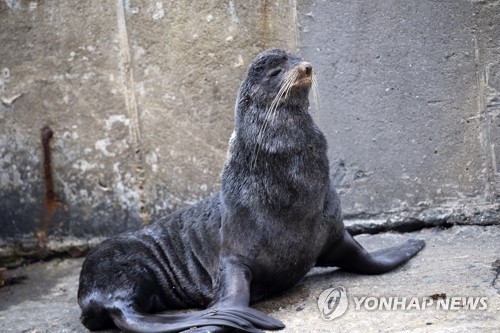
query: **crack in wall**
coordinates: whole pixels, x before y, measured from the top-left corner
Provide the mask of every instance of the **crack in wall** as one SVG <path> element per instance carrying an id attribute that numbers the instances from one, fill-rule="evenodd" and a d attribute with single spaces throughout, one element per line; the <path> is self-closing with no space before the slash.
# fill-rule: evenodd
<path id="1" fill-rule="evenodd" d="M 488 223 L 473 223 L 469 224 L 451 223 L 445 220 L 441 221 L 424 221 L 416 220 L 414 221 L 399 221 L 395 223 L 390 223 L 381 225 L 369 224 L 364 225 L 360 224 L 351 225 L 346 227 L 350 234 L 354 236 L 362 234 L 368 234 L 373 235 L 391 232 L 402 233 L 409 233 L 419 231 L 426 229 L 438 228 L 443 230 L 458 226 L 464 227 L 471 226 L 481 226 L 485 227 L 498 225 L 499 224 L 494 222 Z"/>
<path id="2" fill-rule="evenodd" d="M 361 219 L 345 219 L 346 228 L 352 235 L 367 234 L 373 235 L 388 232 L 406 233 L 419 231 L 425 229 L 435 228 L 446 229 L 456 226 L 494 226 L 498 225 L 498 212 L 500 209 L 500 205 L 493 205 L 491 206 L 486 206 L 480 209 L 472 211 L 453 211 L 444 213 L 432 212 L 417 214 L 412 214 L 405 216 L 394 216 L 388 217 L 385 221 L 381 218 Z"/>
<path id="3" fill-rule="evenodd" d="M 125 5 L 123 0 L 117 0 L 117 19 L 119 40 L 120 52 L 120 69 L 123 75 L 123 79 L 126 107 L 130 120 L 130 136 L 132 143 L 134 158 L 134 164 L 135 168 L 133 171 L 136 177 L 137 181 L 139 204 L 139 215 L 142 225 L 148 224 L 149 216 L 146 207 L 146 200 L 144 192 L 144 186 L 146 177 L 142 150 L 140 124 L 140 120 L 134 86 L 134 79 L 128 34 L 126 22 Z"/>
<path id="4" fill-rule="evenodd" d="M 352 236 L 363 234 L 368 234 L 372 235 L 390 232 L 405 233 L 414 232 L 419 231 L 424 229 L 435 228 L 447 229 L 452 227 L 455 225 L 444 220 L 429 221 L 425 221 L 414 219 L 410 220 L 406 220 L 395 222 L 388 221 L 387 223 L 381 224 L 357 224 L 346 226 L 346 228 Z"/>
<path id="5" fill-rule="evenodd" d="M 497 75 L 496 71 L 492 69 L 500 64 L 497 62 L 498 47 L 496 53 L 492 44 L 493 39 L 488 40 L 489 35 L 495 34 L 490 25 L 486 28 L 484 20 L 488 20 L 487 15 L 478 15 L 475 17 L 473 38 L 474 56 L 477 75 L 476 74 L 477 88 L 477 110 L 478 116 L 481 121 L 480 139 L 486 161 L 485 166 L 486 175 L 485 194 L 485 198 L 487 202 L 493 203 L 497 202 L 500 197 L 500 178 L 496 153 L 498 148 L 495 144 L 497 140 L 498 134 L 495 124 L 495 120 L 500 110 L 499 93 L 492 83 L 491 76 Z M 489 2 L 471 1 L 479 11 L 488 12 L 496 9 L 500 3 L 499 1 Z"/>

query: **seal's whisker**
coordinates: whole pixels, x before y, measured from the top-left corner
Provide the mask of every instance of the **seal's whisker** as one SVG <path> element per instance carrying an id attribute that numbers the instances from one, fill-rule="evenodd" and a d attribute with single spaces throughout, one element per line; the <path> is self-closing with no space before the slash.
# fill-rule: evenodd
<path id="1" fill-rule="evenodd" d="M 265 115 L 264 122 L 259 130 L 257 137 L 257 141 L 254 148 L 254 152 L 252 157 L 251 168 L 254 169 L 256 165 L 259 151 L 259 147 L 263 140 L 269 122 L 273 122 L 275 120 L 277 107 L 278 107 L 279 103 L 283 96 L 287 98 L 293 84 L 296 80 L 299 74 L 297 70 L 292 69 L 286 73 L 281 86 L 278 92 L 266 110 Z"/>
<path id="2" fill-rule="evenodd" d="M 288 98 L 288 94 L 292 85 L 295 81 L 297 76 L 297 71 L 293 71 L 288 72 L 284 79 L 281 87 L 277 94 L 266 111 L 266 117 L 264 125 L 262 128 L 262 134 L 264 134 L 267 124 L 270 120 L 275 121 L 276 111 L 280 101 L 283 97 Z"/>
<path id="3" fill-rule="evenodd" d="M 286 100 L 289 96 L 289 93 L 293 84 L 294 84 L 298 76 L 298 71 L 296 70 L 292 70 L 287 73 L 287 74 L 284 79 L 284 81 L 277 95 L 273 100 L 270 107 L 270 111 L 272 112 L 272 121 L 274 121 L 276 116 L 276 110 L 279 103 L 283 96 L 284 95 Z"/>

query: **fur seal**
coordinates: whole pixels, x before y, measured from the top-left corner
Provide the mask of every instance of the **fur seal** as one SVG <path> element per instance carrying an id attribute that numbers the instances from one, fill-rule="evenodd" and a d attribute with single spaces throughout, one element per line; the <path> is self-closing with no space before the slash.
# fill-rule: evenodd
<path id="1" fill-rule="evenodd" d="M 370 253 L 363 249 L 344 228 L 339 198 L 330 182 L 326 139 L 308 112 L 308 95 L 313 82 L 313 66 L 298 57 L 277 48 L 258 55 L 250 66 L 238 92 L 235 110 L 235 124 L 222 174 L 221 191 L 193 205 L 177 211 L 140 230 L 117 236 L 103 242 L 87 256 L 81 271 L 78 295 L 82 322 L 90 331 L 116 327 L 128 332 L 223 332 L 232 331 L 259 332 L 284 328 L 283 323 L 248 306 L 254 302 L 290 288 L 315 266 L 336 266 L 348 271 L 364 274 L 381 274 L 401 265 L 423 248 L 424 241 L 410 240 L 400 245 Z M 195 307 L 207 309 L 183 314 L 160 314 L 164 310 Z"/>

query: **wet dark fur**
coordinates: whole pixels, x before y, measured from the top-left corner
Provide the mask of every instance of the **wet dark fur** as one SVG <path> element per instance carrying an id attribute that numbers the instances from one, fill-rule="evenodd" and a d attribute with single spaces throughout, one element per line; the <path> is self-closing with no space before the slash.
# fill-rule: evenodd
<path id="1" fill-rule="evenodd" d="M 78 297 L 84 326 L 92 330 L 117 326 L 126 331 L 147 332 L 176 332 L 196 327 L 195 332 L 223 332 L 233 329 L 255 332 L 284 328 L 281 322 L 248 307 L 253 302 L 289 288 L 296 283 L 314 266 L 338 266 L 350 271 L 368 274 L 379 274 L 390 270 L 408 260 L 424 246 L 423 242 L 410 240 L 401 245 L 371 253 L 366 252 L 344 229 L 339 199 L 330 183 L 326 140 L 308 112 L 312 73 L 310 65 L 300 59 L 281 50 L 270 50 L 257 57 L 251 65 L 238 93 L 235 115 L 235 125 L 221 179 L 221 191 L 194 205 L 178 211 L 137 232 L 124 234 L 107 240 L 89 254 L 82 268 Z M 268 109 L 290 71 L 296 71 L 296 83 L 271 114 Z M 161 311 L 188 307 L 208 307 L 208 309 L 181 315 L 152 314 Z"/>

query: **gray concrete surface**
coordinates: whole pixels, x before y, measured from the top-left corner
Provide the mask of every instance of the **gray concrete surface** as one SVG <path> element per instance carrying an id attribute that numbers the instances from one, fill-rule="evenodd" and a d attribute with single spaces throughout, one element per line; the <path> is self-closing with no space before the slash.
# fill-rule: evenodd
<path id="1" fill-rule="evenodd" d="M 318 120 L 328 137 L 332 176 L 342 198 L 346 215 L 352 218 L 393 218 L 402 213 L 424 215 L 437 221 L 439 209 L 449 211 L 452 219 L 463 211 L 486 215 L 496 224 L 500 218 L 499 186 L 500 136 L 500 39 L 500 2 L 495 0 L 420 1 L 368 0 L 344 1 L 306 0 L 240 1 L 167 1 L 121 0 L 100 2 L 0 0 L 0 224 L 0 260 L 65 252 L 74 244 L 96 243 L 92 237 L 103 237 L 140 226 L 161 215 L 216 191 L 233 120 L 233 108 L 237 87 L 255 54 L 269 47 L 279 47 L 298 52 L 314 64 L 319 83 L 320 101 Z M 43 148 L 40 131 L 48 125 L 55 135 Z M 44 151 L 52 157 L 50 165 L 45 162 Z"/>
<path id="2" fill-rule="evenodd" d="M 500 259 L 498 250 L 500 246 L 500 226 L 459 226 L 448 229 L 428 229 L 406 234 L 387 233 L 375 235 L 361 235 L 356 238 L 369 249 L 376 249 L 398 243 L 409 238 L 420 238 L 427 242 L 426 248 L 406 265 L 388 274 L 377 276 L 361 276 L 332 269 L 314 270 L 293 289 L 280 296 L 257 304 L 257 308 L 283 321 L 287 326 L 284 332 L 477 332 L 495 332 L 500 326 Z M 85 332 L 78 319 L 79 311 L 76 301 L 78 277 L 82 259 L 67 259 L 35 264 L 7 272 L 6 276 L 28 275 L 24 283 L 0 288 L 0 332 L 46 333 L 51 332 Z M 452 297 L 487 297 L 487 310 L 473 310 L 460 306 L 454 310 L 445 310 L 430 306 L 423 310 L 398 310 L 394 311 L 355 309 L 354 297 L 428 297 L 437 294 L 445 294 L 448 299 Z M 347 289 L 349 307 L 344 315 L 331 321 L 322 320 L 318 309 L 317 300 L 322 290 L 340 285 Z"/>
<path id="3" fill-rule="evenodd" d="M 497 78 L 500 55 L 500 4 L 496 1 L 304 1 L 299 8 L 302 30 L 300 47 L 302 55 L 315 64 L 321 95 L 320 121 L 329 143 L 333 177 L 342 197 L 345 211 L 352 215 L 371 215 L 408 210 L 423 210 L 438 206 L 449 207 L 459 204 L 478 205 L 498 202 L 496 177 L 498 172 L 499 122 Z M 480 100 L 485 98 L 497 99 L 493 102 Z"/>

